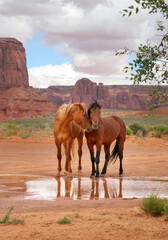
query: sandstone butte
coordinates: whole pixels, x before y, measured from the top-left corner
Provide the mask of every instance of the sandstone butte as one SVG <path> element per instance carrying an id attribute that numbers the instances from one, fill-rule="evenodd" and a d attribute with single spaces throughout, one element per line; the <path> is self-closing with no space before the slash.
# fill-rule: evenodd
<path id="1" fill-rule="evenodd" d="M 138 85 L 103 85 L 103 83 L 96 83 L 86 78 L 83 78 L 78 80 L 74 86 L 51 86 L 46 89 L 37 89 L 42 95 L 46 97 L 50 100 L 59 105 L 66 103 L 84 102 L 87 107 L 95 100 L 102 104 L 104 108 L 110 109 L 131 110 L 141 111 L 146 109 L 146 105 L 143 98 L 148 97 L 146 89 L 150 90 L 154 86 Z M 164 88 L 168 91 L 168 86 L 161 86 Z M 154 103 L 155 99 L 151 99 L 151 103 Z"/>
<path id="2" fill-rule="evenodd" d="M 76 82 L 75 86 L 71 89 L 70 98 L 71 102 L 79 101 L 83 101 L 88 105 L 94 101 L 96 99 L 99 103 L 103 104 L 104 108 L 116 109 L 129 110 L 143 110 L 145 109 L 144 98 L 146 96 L 145 92 L 143 88 L 136 88 L 131 86 L 121 85 L 119 86 L 115 85 L 105 86 L 101 83 L 97 84 L 85 78 L 86 79 L 81 79 Z"/>
<path id="3" fill-rule="evenodd" d="M 127 110 L 145 110 L 146 106 L 145 107 L 144 99 L 147 95 L 145 91 L 145 87 L 143 86 L 119 85 L 121 86 L 113 85 L 103 85 L 103 83 L 98 84 L 86 78 L 81 78 L 83 79 L 78 80 L 74 86 L 51 86 L 46 89 L 37 89 L 41 94 L 49 99 L 59 105 L 70 102 L 74 103 L 75 102 L 84 102 L 87 106 L 95 100 L 102 104 L 104 108 L 118 109 Z"/>
<path id="4" fill-rule="evenodd" d="M 0 38 L 0 121 L 4 120 L 14 118 L 29 116 L 45 115 L 49 113 L 54 113 L 58 110 L 58 106 L 44 97 L 38 92 L 36 90 L 29 86 L 28 78 L 28 74 L 26 64 L 26 57 L 25 50 L 21 42 L 13 38 Z"/>

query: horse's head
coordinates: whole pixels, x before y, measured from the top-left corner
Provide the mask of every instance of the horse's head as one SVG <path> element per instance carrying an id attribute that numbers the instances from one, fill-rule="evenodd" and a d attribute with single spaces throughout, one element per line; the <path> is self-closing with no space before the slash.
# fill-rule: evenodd
<path id="1" fill-rule="evenodd" d="M 82 128 L 87 132 L 93 131 L 92 130 L 91 123 L 86 112 L 86 108 L 84 103 L 76 103 L 74 104 L 73 104 L 70 110 L 70 114 L 74 115 L 73 116 L 73 120 Z"/>
<path id="2" fill-rule="evenodd" d="M 90 105 L 90 106 L 88 110 L 88 116 L 92 124 L 92 129 L 96 129 L 98 128 L 99 120 L 100 122 L 101 109 L 102 105 L 100 105 L 96 102 L 95 102 L 91 104 Z"/>

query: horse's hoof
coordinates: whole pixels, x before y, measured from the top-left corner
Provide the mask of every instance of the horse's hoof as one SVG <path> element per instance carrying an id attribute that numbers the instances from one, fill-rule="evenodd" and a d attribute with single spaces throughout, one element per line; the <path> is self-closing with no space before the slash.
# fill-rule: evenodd
<path id="1" fill-rule="evenodd" d="M 67 176 L 68 178 L 72 178 L 72 173 L 71 172 L 67 172 Z"/>
<path id="2" fill-rule="evenodd" d="M 80 175 L 81 175 L 81 170 L 78 170 L 77 174 Z"/>
<path id="3" fill-rule="evenodd" d="M 119 177 L 123 177 L 123 174 L 119 174 Z"/>
<path id="4" fill-rule="evenodd" d="M 96 179 L 100 178 L 100 175 L 96 175 L 95 178 Z"/>
<path id="5" fill-rule="evenodd" d="M 68 174 L 66 170 L 63 170 L 63 176 L 66 176 Z"/>
<path id="6" fill-rule="evenodd" d="M 105 177 L 105 174 L 101 174 L 100 177 Z"/>
<path id="7" fill-rule="evenodd" d="M 55 176 L 58 177 L 60 176 L 60 172 L 58 171 L 57 171 Z"/>
<path id="8" fill-rule="evenodd" d="M 91 173 L 90 178 L 94 178 L 94 174 L 92 174 Z"/>

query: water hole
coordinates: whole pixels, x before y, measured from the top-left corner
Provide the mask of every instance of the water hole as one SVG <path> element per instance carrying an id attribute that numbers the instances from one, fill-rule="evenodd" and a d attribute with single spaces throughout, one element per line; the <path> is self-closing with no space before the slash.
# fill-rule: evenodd
<path id="1" fill-rule="evenodd" d="M 29 200 L 55 200 L 63 198 L 67 199 L 76 200 L 96 200 L 116 198 L 129 199 L 140 198 L 149 196 L 150 194 L 154 194 L 163 197 L 168 198 L 168 178 L 155 178 L 157 177 L 149 178 L 129 178 L 125 177 L 121 178 L 114 178 L 110 177 L 104 178 L 94 179 L 87 177 L 76 177 L 72 178 L 68 177 L 46 177 L 26 175 L 19 176 L 5 175 L 0 175 L 0 193 L 16 193 L 20 195 L 24 193 L 23 198 Z"/>

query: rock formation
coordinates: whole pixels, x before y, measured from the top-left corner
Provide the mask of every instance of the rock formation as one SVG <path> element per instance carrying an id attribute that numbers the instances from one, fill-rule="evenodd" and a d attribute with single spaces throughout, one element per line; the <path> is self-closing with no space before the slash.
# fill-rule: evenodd
<path id="1" fill-rule="evenodd" d="M 143 101 L 143 100 L 146 95 L 144 89 L 142 92 L 142 89 L 130 86 L 119 86 L 115 85 L 111 86 L 104 86 L 102 82 L 98 84 L 94 83 L 88 79 L 81 79 L 76 82 L 75 86 L 71 89 L 70 95 L 70 99 L 72 103 L 75 102 L 85 102 L 87 105 L 95 100 L 102 104 L 104 108 L 119 109 L 128 110 L 143 110 L 145 109 L 145 105 Z M 139 95 L 138 90 L 141 90 Z"/>
<path id="2" fill-rule="evenodd" d="M 28 81 L 28 74 L 26 66 L 26 59 L 25 50 L 21 42 L 13 38 L 0 38 L 0 88 L 3 89 L 13 86 L 18 87 L 22 86 L 27 87 L 29 86 Z"/>
<path id="3" fill-rule="evenodd" d="M 75 85 L 71 90 L 70 95 L 70 100 L 72 103 L 77 102 L 84 102 L 88 107 L 89 103 L 91 103 L 96 100 L 100 103 L 102 103 L 106 105 L 107 106 L 109 102 L 109 98 L 110 98 L 108 89 L 104 87 L 102 83 L 97 84 L 93 82 L 86 78 L 84 78 L 79 80 L 78 80 Z"/>
<path id="4" fill-rule="evenodd" d="M 39 94 L 36 90 L 31 87 L 26 87 L 28 88 L 22 87 L 11 87 L 6 89 L 0 90 L 0 120 L 4 120 L 14 118 L 30 116 L 46 115 L 50 113 L 54 113 L 57 111 L 58 107 L 57 105 L 51 102 L 46 98 Z"/>
<path id="5" fill-rule="evenodd" d="M 147 97 L 146 90 L 145 90 L 147 86 L 143 86 L 137 85 L 139 86 L 127 85 L 103 85 L 103 83 L 96 84 L 88 79 L 84 78 L 76 82 L 75 86 L 53 86 L 46 89 L 39 89 L 38 91 L 43 95 L 50 99 L 52 101 L 59 105 L 63 103 L 76 102 L 84 102 L 87 106 L 95 100 L 102 104 L 104 108 L 116 109 L 127 110 L 146 110 L 146 105 L 144 102 L 144 98 Z M 164 86 L 166 87 L 168 93 L 168 87 Z M 149 89 L 152 86 L 148 86 Z"/>
<path id="6" fill-rule="evenodd" d="M 65 103 L 69 103 L 70 99 L 70 91 L 72 87 L 73 86 L 51 86 L 46 89 L 37 89 L 37 91 L 45 97 L 47 98 L 51 101 L 60 106 Z"/>
<path id="7" fill-rule="evenodd" d="M 146 109 L 146 105 L 144 102 L 144 98 L 147 97 L 144 86 L 133 86 L 125 85 L 117 86 L 119 85 L 114 85 L 112 86 L 108 86 L 110 96 L 109 103 L 107 107 L 108 108 L 114 109 L 131 110 L 144 110 Z"/>
<path id="8" fill-rule="evenodd" d="M 4 120 L 12 118 L 16 118 L 21 117 L 42 115 L 50 113 L 54 113 L 58 110 L 58 106 L 41 95 L 37 91 L 31 87 L 29 87 L 28 78 L 28 74 L 26 66 L 26 59 L 25 50 L 21 42 L 17 41 L 16 39 L 10 38 L 0 38 L 0 120 Z"/>

